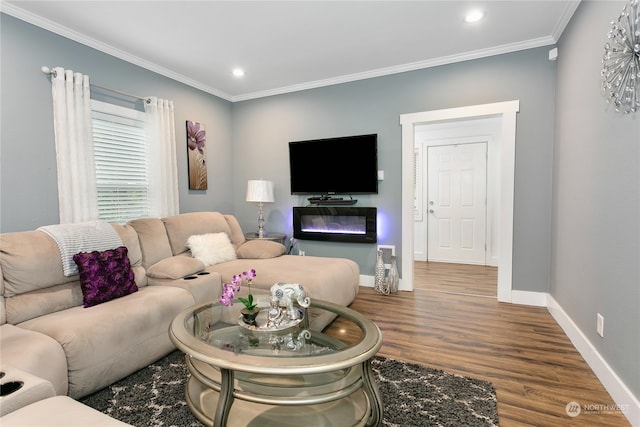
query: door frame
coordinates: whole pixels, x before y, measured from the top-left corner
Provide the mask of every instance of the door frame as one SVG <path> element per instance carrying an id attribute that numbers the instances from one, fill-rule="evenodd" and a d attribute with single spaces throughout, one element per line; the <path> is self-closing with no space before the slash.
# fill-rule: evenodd
<path id="1" fill-rule="evenodd" d="M 514 185 L 516 129 L 516 115 L 519 110 L 519 100 L 505 102 L 404 114 L 400 115 L 400 122 L 402 129 L 402 186 L 402 259 L 401 265 L 402 275 L 400 290 L 413 290 L 414 271 L 413 240 L 413 205 L 414 197 L 413 168 L 406 165 L 413 165 L 415 137 L 415 126 L 420 125 L 465 119 L 496 117 L 501 117 L 501 133 L 499 153 L 499 178 L 497 198 L 499 225 L 498 236 L 498 273 L 497 300 L 503 302 L 511 302 L 512 284 Z"/>

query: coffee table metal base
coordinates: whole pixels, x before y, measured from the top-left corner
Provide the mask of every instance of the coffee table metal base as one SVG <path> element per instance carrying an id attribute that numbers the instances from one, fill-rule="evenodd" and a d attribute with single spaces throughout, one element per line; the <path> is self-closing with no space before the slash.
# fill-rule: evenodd
<path id="1" fill-rule="evenodd" d="M 348 372 L 326 373 L 326 383 L 308 393 L 301 386 L 304 379 L 296 377 L 261 378 L 255 383 L 236 378 L 233 371 L 226 369 L 218 369 L 187 356 L 187 365 L 191 374 L 185 392 L 187 403 L 191 411 L 203 424 L 211 426 L 276 426 L 280 427 L 308 425 L 329 426 L 376 426 L 381 424 L 382 414 L 382 405 L 369 360 L 353 368 Z M 314 382 L 322 382 L 315 375 Z M 283 387 L 284 383 L 293 387 Z M 275 381 L 270 386 L 268 381 Z"/>

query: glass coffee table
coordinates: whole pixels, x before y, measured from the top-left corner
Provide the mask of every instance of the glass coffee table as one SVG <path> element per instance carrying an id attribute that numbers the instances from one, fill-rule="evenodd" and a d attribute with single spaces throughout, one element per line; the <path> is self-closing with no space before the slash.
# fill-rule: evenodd
<path id="1" fill-rule="evenodd" d="M 204 425 L 223 426 L 229 425 L 248 426 L 369 426 L 380 425 L 382 421 L 383 407 L 370 362 L 382 345 L 382 335 L 377 325 L 356 311 L 330 302 L 312 299 L 311 305 L 300 323 L 276 331 L 251 328 L 239 321 L 242 304 L 236 301 L 229 308 L 216 302 L 201 304 L 182 311 L 173 321 L 170 327 L 170 338 L 179 350 L 185 353 L 190 376 L 186 385 L 185 397 L 191 411 Z M 355 327 L 343 336 L 338 332 L 332 336 L 308 329 L 308 314 L 313 312 L 328 311 Z"/>

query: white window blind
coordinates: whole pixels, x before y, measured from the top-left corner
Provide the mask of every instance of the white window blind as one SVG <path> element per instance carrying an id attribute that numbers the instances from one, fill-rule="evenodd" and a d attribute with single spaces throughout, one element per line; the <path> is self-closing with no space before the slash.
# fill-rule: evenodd
<path id="1" fill-rule="evenodd" d="M 112 223 L 124 223 L 131 219 L 149 216 L 149 186 L 147 166 L 148 162 L 147 155 L 148 151 L 145 128 L 145 113 L 103 102 L 92 100 L 94 154 L 95 158 L 98 205 L 100 218 Z"/>

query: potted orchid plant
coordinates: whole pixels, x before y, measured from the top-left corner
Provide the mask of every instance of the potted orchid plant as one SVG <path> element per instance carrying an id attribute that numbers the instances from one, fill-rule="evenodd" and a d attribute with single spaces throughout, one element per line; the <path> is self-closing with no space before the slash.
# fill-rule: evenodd
<path id="1" fill-rule="evenodd" d="M 251 292 L 251 284 L 256 275 L 255 269 L 253 269 L 234 275 L 230 284 L 225 283 L 223 286 L 223 291 L 220 300 L 221 305 L 230 306 L 233 304 L 233 299 L 236 293 L 240 291 L 243 280 L 247 279 L 248 293 L 247 298 L 240 297 L 239 300 L 244 306 L 241 312 L 246 323 L 251 324 L 255 324 L 255 318 L 259 312 L 259 308 L 257 305 Z"/>

